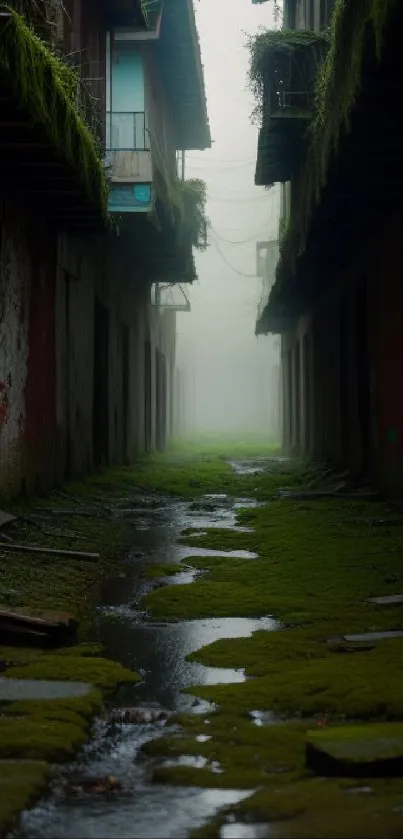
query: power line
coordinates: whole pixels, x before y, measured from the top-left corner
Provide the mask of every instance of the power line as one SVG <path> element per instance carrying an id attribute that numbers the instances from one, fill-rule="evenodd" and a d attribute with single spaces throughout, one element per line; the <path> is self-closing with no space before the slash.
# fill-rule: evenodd
<path id="1" fill-rule="evenodd" d="M 268 201 L 267 195 L 260 195 L 246 197 L 246 198 L 234 196 L 230 196 L 226 198 L 222 197 L 215 197 L 208 194 L 207 201 L 226 203 L 246 203 Z"/>
<path id="2" fill-rule="evenodd" d="M 191 155 L 186 155 L 186 159 L 191 161 L 192 160 L 196 160 L 204 162 L 216 163 L 233 164 L 245 163 L 252 162 L 256 162 L 256 157 L 245 158 L 237 159 L 220 159 L 214 158 L 214 159 L 197 156 L 193 157 L 189 156 Z"/>
<path id="3" fill-rule="evenodd" d="M 217 238 L 226 244 L 229 244 L 234 246 L 246 244 L 259 241 L 263 237 L 267 235 L 267 229 L 263 232 L 242 240 L 232 240 L 228 239 L 221 234 L 217 231 L 216 231 L 214 227 L 209 228 Z"/>
<path id="4" fill-rule="evenodd" d="M 223 261 L 232 271 L 240 276 L 245 277 L 249 279 L 257 279 L 256 273 L 250 274 L 242 271 L 238 269 L 229 262 L 222 252 L 217 241 L 213 238 L 212 240 L 214 243 L 217 250 Z"/>

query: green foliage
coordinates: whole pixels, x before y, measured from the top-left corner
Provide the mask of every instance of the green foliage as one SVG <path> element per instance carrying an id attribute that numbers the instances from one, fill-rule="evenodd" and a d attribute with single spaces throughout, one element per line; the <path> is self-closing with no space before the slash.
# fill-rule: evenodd
<path id="1" fill-rule="evenodd" d="M 299 78 L 301 84 L 295 89 L 300 90 L 302 85 L 312 84 L 312 67 L 317 70 L 329 45 L 329 38 L 327 34 L 301 30 L 271 30 L 261 29 L 257 35 L 249 37 L 248 42 L 250 53 L 249 78 L 250 87 L 255 99 L 254 119 L 260 122 L 266 111 L 268 88 L 274 87 L 278 89 L 281 82 L 286 91 L 293 76 Z"/>
<path id="2" fill-rule="evenodd" d="M 179 232 L 182 239 L 187 242 L 190 242 L 192 246 L 201 251 L 206 251 L 209 222 L 206 216 L 206 185 L 204 181 L 199 179 L 189 179 L 184 181 L 178 180 L 176 186 L 181 207 L 181 214 Z"/>
<path id="3" fill-rule="evenodd" d="M 14 825 L 20 813 L 35 803 L 45 791 L 51 775 L 51 769 L 47 763 L 38 761 L 19 760 L 15 761 L 0 761 L 0 835 L 5 836 Z"/>
<path id="4" fill-rule="evenodd" d="M 364 54 L 372 34 L 378 60 L 382 55 L 385 26 L 399 5 L 398 0 L 362 0 L 358 3 L 353 0 L 336 0 L 332 19 L 330 48 L 318 75 L 316 90 L 316 105 L 310 132 L 310 137 L 305 164 L 293 187 L 290 223 L 283 241 L 277 275 L 277 286 L 291 273 L 295 272 L 297 258 L 305 249 L 307 233 L 314 208 L 320 201 L 321 193 L 326 181 L 331 161 L 339 146 L 340 138 L 350 129 L 350 118 L 360 92 Z"/>
<path id="5" fill-rule="evenodd" d="M 27 25 L 20 15 L 11 10 L 9 20 L 3 24 L 0 42 L 0 70 L 11 85 L 16 99 L 29 115 L 33 125 L 37 124 L 43 127 L 57 154 L 66 160 L 76 174 L 89 201 L 98 208 L 106 221 L 107 215 L 107 185 L 96 140 L 76 110 L 74 99 L 77 89 L 77 73 L 53 53 Z"/>

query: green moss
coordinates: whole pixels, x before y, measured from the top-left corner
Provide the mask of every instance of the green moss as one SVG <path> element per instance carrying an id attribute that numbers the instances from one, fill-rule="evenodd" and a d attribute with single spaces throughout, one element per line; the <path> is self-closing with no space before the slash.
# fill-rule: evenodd
<path id="1" fill-rule="evenodd" d="M 173 576 L 183 571 L 183 567 L 179 564 L 171 564 L 167 563 L 165 564 L 161 563 L 161 564 L 154 563 L 146 566 L 144 570 L 144 577 L 152 579 L 169 576 Z"/>
<path id="2" fill-rule="evenodd" d="M 65 722 L 71 722 L 86 729 L 94 716 L 100 713 L 103 705 L 102 692 L 95 690 L 83 696 L 66 699 L 32 700 L 22 700 L 9 703 L 2 708 L 5 715 L 18 716 L 31 716 L 44 719 Z"/>
<path id="3" fill-rule="evenodd" d="M 118 663 L 110 660 L 97 657 L 79 656 L 64 656 L 43 654 L 32 662 L 20 667 L 14 667 L 7 671 L 6 675 L 14 678 L 64 680 L 82 681 L 100 687 L 105 690 L 114 688 L 120 683 L 137 681 L 140 677 L 135 673 L 124 668 Z"/>
<path id="4" fill-rule="evenodd" d="M 29 113 L 33 123 L 43 127 L 56 152 L 66 159 L 82 185 L 86 195 L 90 202 L 96 206 L 106 221 L 107 214 L 107 185 L 96 140 L 76 110 L 74 102 L 77 89 L 77 79 L 74 71 L 69 69 L 29 28 L 22 17 L 12 10 L 9 19 L 2 27 L 0 55 L 0 66 L 3 74 L 12 84 L 17 101 Z"/>
<path id="5" fill-rule="evenodd" d="M 45 791 L 51 775 L 51 769 L 45 762 L 23 761 L 0 761 L 0 836 L 4 836 L 14 825 L 20 813 L 35 803 Z"/>
<path id="6" fill-rule="evenodd" d="M 81 745 L 87 741 L 87 735 L 81 726 L 74 723 L 32 716 L 28 717 L 19 717 L 3 716 L 0 720 L 0 758 L 43 760 L 53 762 L 64 761 L 70 759 Z"/>
<path id="7" fill-rule="evenodd" d="M 189 655 L 189 659 L 214 667 L 244 668 L 250 679 L 242 683 L 193 686 L 188 692 L 217 704 L 219 710 L 205 718 L 179 717 L 182 735 L 165 737 L 146 749 L 155 756 L 174 758 L 183 754 L 203 755 L 209 761 L 204 769 L 162 765 L 155 770 L 154 779 L 171 783 L 254 789 L 262 789 L 232 811 L 241 817 L 270 821 L 296 815 L 284 836 L 372 836 L 368 828 L 377 811 L 381 821 L 377 837 L 390 826 L 393 832 L 398 820 L 390 807 L 401 803 L 395 787 L 389 796 L 388 787 L 379 788 L 382 799 L 351 793 L 329 781 L 320 788 L 305 766 L 305 744 L 308 730 L 315 729 L 315 722 L 336 722 L 355 719 L 396 720 L 403 718 L 403 689 L 400 678 L 401 638 L 373 644 L 326 644 L 327 638 L 349 633 L 403 628 L 401 610 L 369 604 L 366 598 L 383 593 L 397 593 L 402 580 L 400 559 L 403 548 L 403 528 L 375 524 L 391 516 L 390 508 L 384 503 L 338 499 L 301 502 L 274 501 L 262 508 L 239 511 L 238 522 L 253 527 L 253 534 L 208 530 L 205 536 L 184 535 L 185 542 L 216 549 L 247 548 L 258 551 L 258 560 L 242 560 L 223 557 L 191 558 L 191 564 L 209 572 L 190 586 L 172 586 L 154 592 L 146 598 L 147 608 L 160 618 L 181 618 L 271 615 L 283 621 L 286 627 L 273 632 L 259 631 L 249 638 L 220 640 Z M 301 722 L 256 727 L 247 718 L 252 710 L 269 711 Z M 199 835 L 218 836 L 220 819 L 206 826 Z M 209 768 L 212 761 L 218 761 L 224 773 L 217 775 Z M 195 740 L 198 734 L 208 734 L 213 738 L 204 744 Z M 321 795 L 327 800 L 326 815 Z"/>

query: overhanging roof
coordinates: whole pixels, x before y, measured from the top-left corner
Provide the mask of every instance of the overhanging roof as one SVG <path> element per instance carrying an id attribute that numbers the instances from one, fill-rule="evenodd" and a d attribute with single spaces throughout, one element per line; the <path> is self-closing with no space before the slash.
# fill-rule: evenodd
<path id="1" fill-rule="evenodd" d="M 211 138 L 208 120 L 203 70 L 200 47 L 196 24 L 193 0 L 164 0 L 163 12 L 157 54 L 157 58 L 169 101 L 171 105 L 176 133 L 178 149 L 193 150 L 211 148 Z"/>

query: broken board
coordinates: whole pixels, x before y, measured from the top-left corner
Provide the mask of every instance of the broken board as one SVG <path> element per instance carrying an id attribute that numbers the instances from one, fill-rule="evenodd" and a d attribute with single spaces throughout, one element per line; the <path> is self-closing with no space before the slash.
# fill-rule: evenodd
<path id="1" fill-rule="evenodd" d="M 73 638 L 78 627 L 78 621 L 69 613 L 50 611 L 36 612 L 26 608 L 17 610 L 11 609 L 0 609 L 0 637 L 4 641 L 6 637 L 27 643 L 44 641 L 58 644 Z"/>

